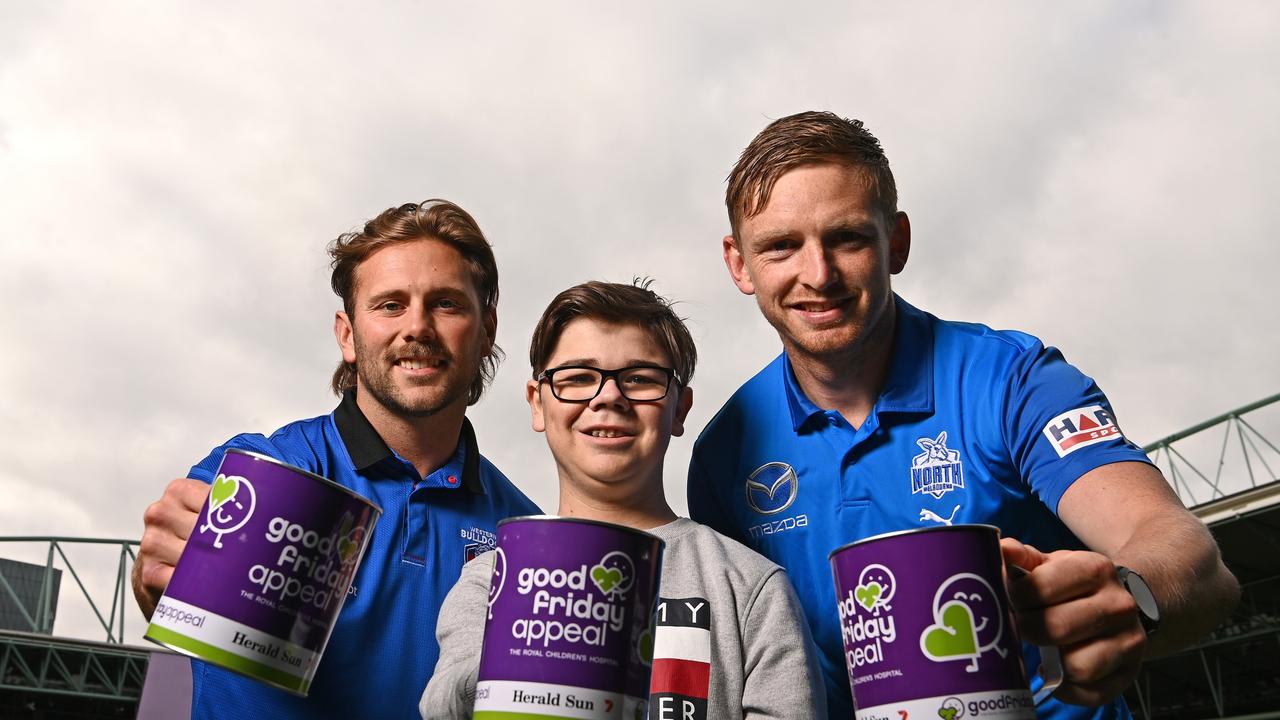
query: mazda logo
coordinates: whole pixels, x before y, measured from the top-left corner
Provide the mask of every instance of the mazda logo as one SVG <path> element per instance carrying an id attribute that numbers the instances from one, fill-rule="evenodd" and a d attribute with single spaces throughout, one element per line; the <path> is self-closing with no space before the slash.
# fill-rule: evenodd
<path id="1" fill-rule="evenodd" d="M 745 484 L 747 502 L 752 509 L 761 514 L 775 514 L 788 508 L 796 499 L 798 492 L 798 478 L 794 470 L 789 464 L 781 462 L 770 462 L 756 469 L 749 477 Z"/>

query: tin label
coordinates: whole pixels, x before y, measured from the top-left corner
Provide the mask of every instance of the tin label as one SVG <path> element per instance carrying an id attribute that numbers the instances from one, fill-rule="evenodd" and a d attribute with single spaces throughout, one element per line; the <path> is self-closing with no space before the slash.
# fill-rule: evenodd
<path id="1" fill-rule="evenodd" d="M 900 717 L 900 713 L 941 718 L 1035 718 L 1035 712 L 1021 655 L 1021 647 L 1004 585 L 998 531 L 986 526 L 955 526 L 933 530 L 904 533 L 856 544 L 836 552 L 831 558 L 847 669 L 859 720 Z"/>
<path id="2" fill-rule="evenodd" d="M 532 716 L 555 718 L 631 718 L 641 711 L 648 694 L 653 642 L 652 622 L 663 543 L 655 537 L 623 527 L 550 518 L 511 519 L 500 524 L 482 656 L 478 676 L 475 715 L 477 719 Z"/>
<path id="3" fill-rule="evenodd" d="M 190 539 L 144 637 L 179 651 L 305 696 L 380 509 L 370 502 L 292 467 L 245 452 L 227 451 Z"/>

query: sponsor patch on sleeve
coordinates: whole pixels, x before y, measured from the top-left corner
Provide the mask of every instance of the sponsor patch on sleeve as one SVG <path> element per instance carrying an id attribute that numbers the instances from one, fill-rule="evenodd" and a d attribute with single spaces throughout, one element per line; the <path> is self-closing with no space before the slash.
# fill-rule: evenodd
<path id="1" fill-rule="evenodd" d="M 1093 405 L 1064 412 L 1054 418 L 1044 427 L 1043 432 L 1061 459 L 1079 448 L 1115 439 L 1119 439 L 1123 436 L 1110 411 L 1099 405 Z"/>

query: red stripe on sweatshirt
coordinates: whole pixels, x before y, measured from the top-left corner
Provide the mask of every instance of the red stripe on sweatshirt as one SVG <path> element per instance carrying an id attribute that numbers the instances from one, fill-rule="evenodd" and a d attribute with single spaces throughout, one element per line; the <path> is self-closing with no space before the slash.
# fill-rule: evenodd
<path id="1" fill-rule="evenodd" d="M 663 693 L 671 693 L 704 699 L 708 698 L 710 664 L 696 661 L 664 658 L 655 658 L 652 665 L 650 694 Z"/>

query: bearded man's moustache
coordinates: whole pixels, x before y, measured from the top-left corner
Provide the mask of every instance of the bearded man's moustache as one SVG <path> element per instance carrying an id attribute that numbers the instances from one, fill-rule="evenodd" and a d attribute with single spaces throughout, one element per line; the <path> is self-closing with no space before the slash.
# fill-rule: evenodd
<path id="1" fill-rule="evenodd" d="M 444 346 L 419 343 L 405 345 L 392 353 L 394 357 L 399 358 L 409 357 L 431 361 L 442 361 L 447 362 L 452 361 L 453 356 Z"/>

